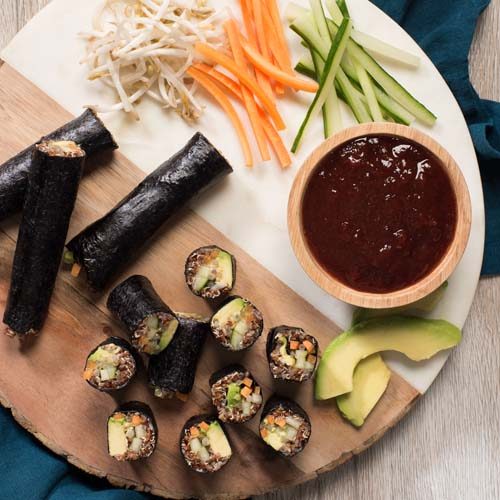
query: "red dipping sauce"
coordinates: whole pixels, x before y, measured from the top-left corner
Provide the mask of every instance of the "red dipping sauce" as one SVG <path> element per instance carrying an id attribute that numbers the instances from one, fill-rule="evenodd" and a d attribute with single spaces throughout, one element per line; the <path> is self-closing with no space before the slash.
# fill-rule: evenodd
<path id="1" fill-rule="evenodd" d="M 416 283 L 433 271 L 447 251 L 454 237 L 457 224 L 457 200 L 450 180 L 440 160 L 425 147 L 405 138 L 386 135 L 373 135 L 352 140 L 329 152 L 319 163 L 310 178 L 304 194 L 302 206 L 302 225 L 308 247 L 316 260 L 326 272 L 341 282 L 358 291 L 377 293 L 387 293 L 403 289 Z"/>

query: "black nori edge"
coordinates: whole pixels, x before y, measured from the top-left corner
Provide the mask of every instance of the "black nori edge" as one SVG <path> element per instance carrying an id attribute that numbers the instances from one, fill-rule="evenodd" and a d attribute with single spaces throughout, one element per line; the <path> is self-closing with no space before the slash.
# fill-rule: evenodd
<path id="1" fill-rule="evenodd" d="M 107 307 L 112 314 L 125 326 L 131 338 L 145 318 L 156 313 L 163 313 L 171 315 L 175 319 L 176 315 L 170 308 L 161 298 L 155 290 L 151 282 L 147 277 L 139 275 L 135 275 L 128 278 L 113 289 L 108 298 L 107 303 Z"/>
<path id="2" fill-rule="evenodd" d="M 151 357 L 149 361 L 148 374 L 149 384 L 153 387 L 174 393 L 189 394 L 194 384 L 198 362 L 206 339 L 210 332 L 209 323 L 192 316 L 178 314 L 179 326 L 177 331 L 169 345 L 160 354 Z"/>
<path id="3" fill-rule="evenodd" d="M 232 168 L 225 159 L 202 134 L 196 133 L 186 146 L 147 177 L 126 197 L 106 215 L 89 226 L 69 242 L 67 247 L 74 255 L 76 261 L 85 269 L 89 285 L 96 290 L 103 290 L 115 274 L 130 261 L 167 220 L 182 208 L 196 195 L 213 185 L 221 178 L 232 172 Z"/>
<path id="4" fill-rule="evenodd" d="M 107 345 L 112 344 L 116 345 L 127 351 L 131 354 L 134 359 L 136 366 L 134 372 L 130 378 L 126 385 L 123 386 L 118 389 L 102 389 L 95 386 L 88 381 L 87 382 L 91 387 L 100 391 L 108 393 L 117 391 L 122 389 L 128 386 L 128 385 L 136 375 L 138 370 L 142 363 L 142 359 L 137 351 L 129 342 L 124 339 L 120 337 L 108 337 L 108 338 L 96 346 L 88 355 L 85 362 L 85 367 L 90 357 L 100 348 Z"/>
<path id="5" fill-rule="evenodd" d="M 113 150 L 118 147 L 113 138 L 102 122 L 92 110 L 86 110 L 83 114 L 43 138 L 38 142 L 53 140 L 75 141 L 86 153 L 87 157 L 108 150 Z M 27 188 L 29 171 L 32 167 L 33 154 L 36 144 L 33 144 L 0 166 L 0 221 L 22 209 Z"/>
<path id="6" fill-rule="evenodd" d="M 56 156 L 40 150 L 47 142 L 35 147 L 29 175 L 28 185 L 14 258 L 10 288 L 3 320 L 9 329 L 7 333 L 21 336 L 37 333 L 42 327 L 46 318 L 63 252 L 70 220 L 74 208 L 85 159 L 84 150 L 77 149 L 79 156 Z"/>

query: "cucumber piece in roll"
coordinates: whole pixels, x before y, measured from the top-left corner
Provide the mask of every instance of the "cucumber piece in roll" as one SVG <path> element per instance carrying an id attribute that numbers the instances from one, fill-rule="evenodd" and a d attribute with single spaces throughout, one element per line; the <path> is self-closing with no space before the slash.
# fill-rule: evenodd
<path id="1" fill-rule="evenodd" d="M 87 358 L 84 370 L 84 378 L 91 387 L 103 392 L 112 392 L 123 388 L 127 386 L 135 375 L 139 364 L 140 360 L 133 347 L 123 339 L 116 337 L 110 337 L 97 346 L 89 355 Z"/>
<path id="2" fill-rule="evenodd" d="M 310 379 L 313 375 L 317 364 L 318 356 L 318 342 L 314 336 L 308 334 L 301 328 L 281 325 L 270 330 L 267 338 L 266 351 L 268 361 L 271 373 L 273 378 L 287 381 L 302 382 Z"/>
<path id="3" fill-rule="evenodd" d="M 263 329 L 263 315 L 249 300 L 236 296 L 228 299 L 225 303 L 213 316 L 211 320 L 211 330 L 214 337 L 220 345 L 231 351 L 241 351 L 249 348 L 254 344 L 261 334 Z"/>
<path id="4" fill-rule="evenodd" d="M 185 267 L 185 277 L 187 285 L 193 294 L 208 299 L 215 299 L 226 295 L 232 290 L 235 281 L 236 267 L 236 262 L 233 256 L 228 252 L 216 246 L 206 246 L 194 250 L 187 259 Z"/>
<path id="5" fill-rule="evenodd" d="M 275 395 L 268 400 L 264 407 L 261 418 L 259 431 L 263 441 L 274 450 L 284 456 L 291 457 L 301 452 L 308 443 L 311 433 L 311 425 L 310 420 L 306 412 L 295 402 L 285 398 Z"/>
<path id="6" fill-rule="evenodd" d="M 213 473 L 218 471 L 228 463 L 232 455 L 232 450 L 222 423 L 215 416 L 209 415 L 202 415 L 193 417 L 187 421 L 182 430 L 180 440 L 180 448 L 182 456 L 189 467 L 199 473 Z"/>
<path id="7" fill-rule="evenodd" d="M 169 307 L 159 296 L 148 278 L 138 275 L 134 275 L 117 286 L 108 297 L 107 306 L 111 313 L 124 325 L 128 332 L 133 346 L 140 352 L 151 355 L 156 355 L 162 352 L 170 343 L 176 334 L 179 322 L 176 316 Z"/>
<path id="8" fill-rule="evenodd" d="M 108 452 L 110 456 L 120 462 L 129 461 L 134 461 L 147 458 L 152 455 L 156 447 L 158 439 L 158 428 L 153 414 L 148 405 L 135 401 L 120 405 L 109 417 L 107 423 Z"/>
<path id="9" fill-rule="evenodd" d="M 22 337 L 39 332 L 45 322 L 63 252 L 70 220 L 75 204 L 85 158 L 85 151 L 72 141 L 50 141 L 43 142 L 35 147 L 29 173 L 28 185 L 14 258 L 10 288 L 3 320 L 7 327 L 7 335 Z"/>
<path id="10" fill-rule="evenodd" d="M 224 422 L 235 423 L 243 423 L 254 417 L 260 409 L 263 401 L 261 388 L 250 372 L 242 366 L 235 364 L 218 371 L 211 376 L 209 383 L 210 383 L 212 402 L 216 409 L 220 420 Z"/>

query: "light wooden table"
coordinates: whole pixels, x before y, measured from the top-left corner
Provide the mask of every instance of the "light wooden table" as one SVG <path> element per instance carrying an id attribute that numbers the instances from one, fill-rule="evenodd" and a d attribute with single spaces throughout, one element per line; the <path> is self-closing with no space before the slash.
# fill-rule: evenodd
<path id="1" fill-rule="evenodd" d="M 363 454 L 337 470 L 301 487 L 279 492 L 266 498 L 287 499 L 324 499 L 353 500 L 357 499 L 382 500 L 459 500 L 500 500 L 500 277 L 481 281 L 472 311 L 464 331 L 464 339 L 459 349 L 455 350 L 442 372 L 426 395 L 403 421 L 377 444 Z M 492 4 L 482 17 L 470 56 L 472 79 L 481 96 L 500 101 L 500 0 L 492 0 Z M 0 19 L 0 48 L 4 47 L 16 33 L 48 0 L 1 0 Z"/>

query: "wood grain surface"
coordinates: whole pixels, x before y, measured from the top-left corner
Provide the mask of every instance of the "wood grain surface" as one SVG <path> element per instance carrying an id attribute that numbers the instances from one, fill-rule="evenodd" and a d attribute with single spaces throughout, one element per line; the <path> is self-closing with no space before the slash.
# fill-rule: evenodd
<path id="1" fill-rule="evenodd" d="M 464 330 L 464 338 L 460 348 L 455 351 L 434 384 L 406 418 L 377 444 L 334 472 L 323 475 L 318 479 L 300 487 L 290 488 L 265 496 L 261 500 L 355 500 L 359 499 L 382 500 L 453 500 L 462 499 L 495 500 L 500 498 L 500 431 L 499 426 L 500 396 L 500 277 L 481 280 L 471 313 Z M 470 56 L 471 78 L 481 96 L 486 98 L 500 100 L 500 0 L 493 0 L 480 21 Z M 40 8 L 47 4 L 50 0 L 2 0 L 0 12 L 0 47 L 4 46 Z"/>

